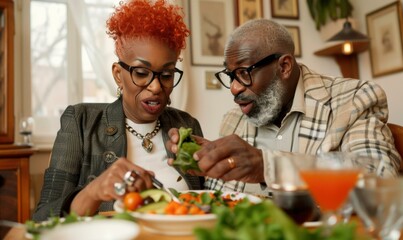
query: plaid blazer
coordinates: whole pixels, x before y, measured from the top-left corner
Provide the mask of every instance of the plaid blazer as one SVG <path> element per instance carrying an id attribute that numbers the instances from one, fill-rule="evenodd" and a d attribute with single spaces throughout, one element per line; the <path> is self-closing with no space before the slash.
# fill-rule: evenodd
<path id="1" fill-rule="evenodd" d="M 118 156 L 127 156 L 127 143 L 125 121 L 121 98 L 110 104 L 102 103 L 86 103 L 67 107 L 61 118 L 61 127 L 57 134 L 52 151 L 49 168 L 45 170 L 44 182 L 39 203 L 33 215 L 34 221 L 42 221 L 47 219 L 50 215 L 59 216 L 69 212 L 71 202 L 78 192 L 103 172 L 116 160 L 107 152 L 113 152 Z M 199 122 L 187 113 L 167 106 L 160 117 L 162 137 L 165 143 L 169 138 L 167 131 L 173 127 L 182 127 L 192 128 L 195 135 L 203 136 Z M 204 177 L 184 175 L 178 170 L 188 185 L 190 189 L 203 189 Z M 103 202 L 100 206 L 99 211 L 108 211 L 113 210 L 113 201 Z M 173 158 L 174 154 L 167 150 L 167 155 Z"/>
<path id="2" fill-rule="evenodd" d="M 304 89 L 305 113 L 302 117 L 298 137 L 299 153 L 314 154 L 332 151 L 355 152 L 359 154 L 381 159 L 380 165 L 376 171 L 379 176 L 397 176 L 401 161 L 401 157 L 395 148 L 393 138 L 390 130 L 387 126 L 388 112 L 387 99 L 385 93 L 379 86 L 372 82 L 346 78 L 325 76 L 315 73 L 304 65 L 300 64 Z M 246 120 L 247 118 L 238 107 L 226 113 L 221 124 L 220 136 L 226 136 L 232 134 L 237 134 L 251 145 L 256 146 L 255 137 L 257 133 L 257 128 Z M 215 179 L 208 179 L 205 184 L 208 189 L 221 189 L 228 183 Z M 266 184 L 270 183 L 270 169 L 269 162 L 264 160 L 264 171 Z M 231 188 L 235 191 L 245 191 L 245 183 L 232 181 Z M 259 191 L 250 193 L 267 195 L 268 189 L 263 185 L 254 188 Z M 269 149 L 262 149 L 268 157 L 272 156 L 275 152 Z"/>

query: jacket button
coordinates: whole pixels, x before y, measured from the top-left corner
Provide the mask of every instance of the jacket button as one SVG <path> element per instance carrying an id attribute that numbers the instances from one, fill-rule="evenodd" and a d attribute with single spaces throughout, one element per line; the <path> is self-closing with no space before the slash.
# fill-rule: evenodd
<path id="1" fill-rule="evenodd" d="M 108 126 L 105 130 L 106 134 L 109 135 L 114 135 L 117 131 L 117 127 L 113 126 Z"/>
<path id="2" fill-rule="evenodd" d="M 107 151 L 103 153 L 103 155 L 105 162 L 109 163 L 109 164 L 114 162 L 117 158 L 116 154 L 112 151 Z"/>

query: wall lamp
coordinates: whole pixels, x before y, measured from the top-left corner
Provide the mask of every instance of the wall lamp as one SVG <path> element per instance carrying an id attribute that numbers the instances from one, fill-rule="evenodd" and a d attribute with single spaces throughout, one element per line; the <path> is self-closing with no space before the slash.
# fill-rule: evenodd
<path id="1" fill-rule="evenodd" d="M 369 38 L 363 34 L 353 29 L 351 24 L 346 17 L 346 21 L 343 25 L 343 29 L 339 32 L 329 39 L 326 41 L 343 41 L 342 48 L 342 53 L 346 55 L 352 54 L 354 51 L 353 42 L 369 42 Z"/>

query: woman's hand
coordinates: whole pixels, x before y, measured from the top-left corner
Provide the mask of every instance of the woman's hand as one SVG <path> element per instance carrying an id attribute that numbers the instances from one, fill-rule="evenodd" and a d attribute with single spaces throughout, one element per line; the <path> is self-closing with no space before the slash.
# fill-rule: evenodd
<path id="1" fill-rule="evenodd" d="M 153 173 L 146 170 L 134 164 L 125 158 L 119 158 L 105 171 L 99 176 L 92 181 L 84 188 L 79 192 L 72 202 L 70 210 L 75 212 L 80 215 L 89 214 L 94 214 L 97 210 L 101 202 L 114 200 L 115 199 L 122 199 L 123 195 L 120 195 L 115 189 L 115 183 L 126 185 L 125 192 L 136 191 L 140 191 L 151 188 L 153 187 L 152 180 Z M 132 171 L 132 175 L 134 179 L 132 185 L 125 184 L 124 177 L 127 172 Z"/>

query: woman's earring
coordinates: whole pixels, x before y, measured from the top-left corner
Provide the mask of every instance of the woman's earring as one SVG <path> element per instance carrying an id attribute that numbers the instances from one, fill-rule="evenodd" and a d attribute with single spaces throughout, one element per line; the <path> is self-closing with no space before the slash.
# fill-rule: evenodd
<path id="1" fill-rule="evenodd" d="M 120 98 L 122 95 L 122 88 L 118 86 L 117 89 L 116 94 L 117 98 Z"/>
<path id="2" fill-rule="evenodd" d="M 168 106 L 171 105 L 171 100 L 172 99 L 168 98 L 167 103 Z"/>

